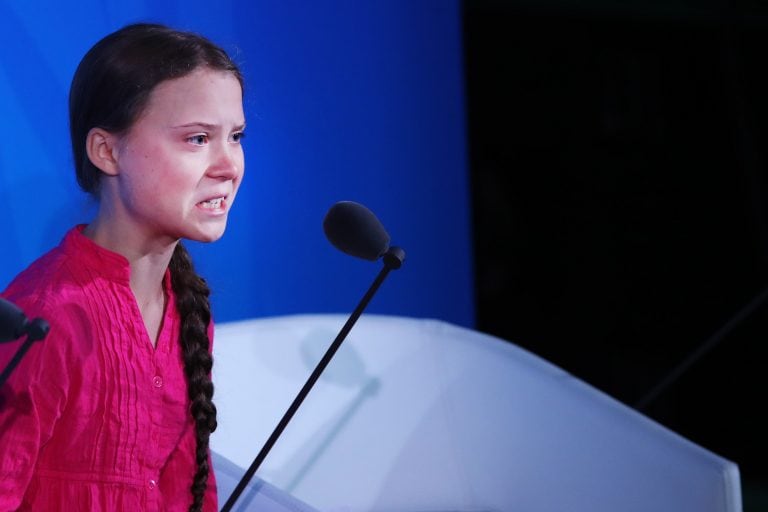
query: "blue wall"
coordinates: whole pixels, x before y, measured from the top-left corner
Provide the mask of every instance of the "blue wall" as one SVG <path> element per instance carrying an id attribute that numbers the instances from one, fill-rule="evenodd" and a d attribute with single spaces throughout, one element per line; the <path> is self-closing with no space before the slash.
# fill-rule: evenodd
<path id="1" fill-rule="evenodd" d="M 0 57 L 0 201 L 5 205 L 6 219 L 0 225 L 0 288 L 33 259 L 56 243 L 71 225 L 88 220 L 95 210 L 91 200 L 77 189 L 72 170 L 67 127 L 66 98 L 70 79 L 81 56 L 99 37 L 132 21 L 155 21 L 203 33 L 226 48 L 242 66 L 246 79 L 246 175 L 224 239 L 211 245 L 189 244 L 201 273 L 210 281 L 217 321 L 294 313 L 351 311 L 378 271 L 380 265 L 353 259 L 331 248 L 320 228 L 325 211 L 338 200 L 356 200 L 376 212 L 397 245 L 404 247 L 409 257 L 402 269 L 392 274 L 369 307 L 368 312 L 438 318 L 471 327 L 474 321 L 468 185 L 461 55 L 461 20 L 458 0 L 397 0 L 314 2 L 282 1 L 232 2 L 149 2 L 81 1 L 63 8 L 58 4 L 0 1 L 0 22 L 5 46 Z"/>

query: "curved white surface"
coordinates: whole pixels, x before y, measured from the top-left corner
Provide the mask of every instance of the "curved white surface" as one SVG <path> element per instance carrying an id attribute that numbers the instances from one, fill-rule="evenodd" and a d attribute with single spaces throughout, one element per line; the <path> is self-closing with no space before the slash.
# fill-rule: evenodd
<path id="1" fill-rule="evenodd" d="M 363 315 L 257 473 L 262 478 L 313 507 L 325 511 L 509 511 L 546 512 L 655 511 L 740 512 L 741 506 L 738 466 L 686 440 L 545 361 L 512 344 L 487 335 L 438 321 Z M 220 456 L 243 468 L 248 467 L 346 320 L 346 315 L 304 315 L 244 321 L 216 326 L 214 379 L 220 426 L 212 438 L 212 449 Z"/>
<path id="2" fill-rule="evenodd" d="M 242 493 L 235 502 L 232 508 L 232 512 L 317 512 L 316 510 L 287 493 L 254 476 L 249 482 Z M 245 473 L 244 469 L 234 464 L 219 454 L 215 452 L 212 455 L 212 462 L 215 467 L 217 488 L 219 499 L 219 509 L 223 507 Z"/>

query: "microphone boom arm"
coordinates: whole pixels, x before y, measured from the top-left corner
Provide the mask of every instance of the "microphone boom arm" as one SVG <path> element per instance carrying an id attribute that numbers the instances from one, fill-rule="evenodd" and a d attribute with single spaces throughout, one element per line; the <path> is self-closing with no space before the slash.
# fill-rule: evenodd
<path id="1" fill-rule="evenodd" d="M 288 409 L 226 502 L 220 512 L 229 512 L 281 434 L 344 340 L 372 298 L 391 270 L 400 269 L 405 258 L 405 251 L 398 247 L 390 247 L 383 256 L 384 266 L 370 287 L 348 319 Z"/>

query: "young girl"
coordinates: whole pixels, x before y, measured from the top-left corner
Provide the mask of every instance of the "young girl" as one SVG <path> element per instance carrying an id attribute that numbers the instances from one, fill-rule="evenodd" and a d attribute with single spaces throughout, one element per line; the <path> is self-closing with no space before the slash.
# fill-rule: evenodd
<path id="1" fill-rule="evenodd" d="M 60 245 L 32 264 L 13 281 L 2 295 L 19 306 L 30 317 L 42 317 L 52 325 L 46 340 L 34 344 L 0 392 L 0 510 L 63 511 L 216 511 L 217 502 L 208 446 L 209 435 L 216 428 L 216 410 L 212 402 L 211 362 L 212 325 L 206 283 L 195 273 L 180 238 L 211 242 L 221 237 L 245 167 L 241 142 L 245 122 L 242 106 L 242 75 L 226 53 L 203 37 L 157 25 L 139 24 L 125 27 L 99 41 L 81 60 L 70 89 L 70 131 L 79 186 L 99 199 L 99 210 L 92 223 L 69 230 Z M 4 367 L 18 346 L 10 343 L 0 347 L 0 363 Z"/>

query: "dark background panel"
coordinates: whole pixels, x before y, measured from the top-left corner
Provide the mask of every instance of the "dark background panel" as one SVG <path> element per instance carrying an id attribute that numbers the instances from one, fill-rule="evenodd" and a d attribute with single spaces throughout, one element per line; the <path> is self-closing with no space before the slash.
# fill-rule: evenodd
<path id="1" fill-rule="evenodd" d="M 760 294 L 768 285 L 768 248 L 765 152 L 768 132 L 768 82 L 764 73 L 768 22 L 758 6 L 687 5 L 683 2 L 662 6 L 637 1 L 630 9 L 616 10 L 599 1 L 578 9 L 564 1 L 534 8 L 523 4 L 465 0 L 464 5 L 465 60 L 474 220 L 478 328 L 522 345 L 633 407 L 645 402 L 644 413 L 695 442 L 739 464 L 745 488 L 745 511 L 766 505 L 758 496 L 768 481 L 765 460 L 767 423 L 760 411 L 764 399 L 768 308 Z M 686 359 L 691 365 L 654 397 L 649 393 Z"/>

